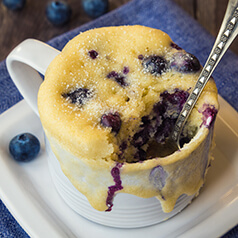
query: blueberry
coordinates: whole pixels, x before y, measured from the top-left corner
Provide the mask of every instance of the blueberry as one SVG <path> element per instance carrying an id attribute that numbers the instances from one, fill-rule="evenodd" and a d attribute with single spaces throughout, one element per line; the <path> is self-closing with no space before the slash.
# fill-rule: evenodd
<path id="1" fill-rule="evenodd" d="M 177 52 L 175 54 L 174 52 L 170 65 L 171 68 L 176 70 L 176 71 L 185 73 L 196 72 L 200 70 L 201 66 L 199 60 L 193 55 L 189 53 Z"/>
<path id="2" fill-rule="evenodd" d="M 143 60 L 144 57 L 141 53 L 139 56 L 138 54 L 138 59 L 141 60 Z"/>
<path id="3" fill-rule="evenodd" d="M 107 78 L 112 79 L 114 79 L 117 83 L 123 87 L 128 86 L 128 83 L 126 81 L 125 76 L 120 73 L 114 72 L 116 71 L 111 71 L 107 76 Z M 124 70 L 126 75 L 129 71 L 129 69 L 126 69 L 126 71 L 124 67 L 123 72 Z"/>
<path id="4" fill-rule="evenodd" d="M 166 139 L 167 138 L 168 138 L 171 133 L 176 120 L 174 119 L 169 118 L 165 118 L 163 121 L 161 126 L 157 128 L 157 133 L 155 135 L 156 141 L 159 143 L 164 143 Z"/>
<path id="5" fill-rule="evenodd" d="M 72 10 L 68 3 L 67 3 L 63 1 L 52 1 L 48 3 L 46 9 L 46 14 L 47 18 L 52 24 L 57 25 L 62 25 L 68 22 L 71 16 L 72 12 Z"/>
<path id="6" fill-rule="evenodd" d="M 29 133 L 23 133 L 16 136 L 10 141 L 9 145 L 9 149 L 10 153 L 16 161 L 21 161 L 26 162 L 31 160 L 35 158 L 38 154 L 40 150 L 40 143 L 38 139 L 33 135 Z"/>
<path id="7" fill-rule="evenodd" d="M 82 2 L 84 11 L 91 17 L 94 18 L 96 18 L 102 15 L 108 11 L 108 0 L 83 0 Z"/>
<path id="8" fill-rule="evenodd" d="M 96 59 L 98 55 L 98 52 L 94 50 L 90 50 L 88 53 L 89 55 L 92 59 Z"/>
<path id="9" fill-rule="evenodd" d="M 165 59 L 160 56 L 150 56 L 148 57 L 143 59 L 142 64 L 145 70 L 153 75 L 157 75 L 156 76 L 160 75 L 164 72 L 166 71 L 167 67 L 167 63 Z"/>
<path id="10" fill-rule="evenodd" d="M 133 137 L 133 139 L 132 144 L 136 147 L 140 147 L 147 143 L 149 140 L 149 129 L 148 131 L 147 127 L 144 127 L 143 129 L 136 133 Z"/>
<path id="11" fill-rule="evenodd" d="M 105 127 L 110 127 L 112 128 L 112 132 L 118 133 L 121 127 L 121 120 L 120 116 L 118 112 L 113 113 L 103 114 L 101 118 L 101 124 Z"/>
<path id="12" fill-rule="evenodd" d="M 190 94 L 186 91 L 181 90 L 177 89 L 174 89 L 176 90 L 172 93 L 168 93 L 167 91 L 164 92 L 160 95 L 164 104 L 168 107 L 168 106 L 172 105 L 177 107 L 177 113 L 181 113 L 180 112 L 189 95 Z"/>
<path id="13" fill-rule="evenodd" d="M 167 91 L 163 92 L 160 96 L 161 97 L 161 101 L 154 105 L 153 110 L 156 115 L 160 118 L 161 116 L 162 122 L 157 129 L 155 136 L 158 143 L 164 142 L 165 140 L 171 133 L 176 120 L 181 110 L 189 95 L 190 94 L 186 91 L 175 89 L 174 93 L 170 93 Z"/>
<path id="14" fill-rule="evenodd" d="M 86 88 L 79 88 L 75 90 L 67 93 L 62 94 L 63 97 L 67 99 L 72 103 L 74 104 L 81 105 L 85 104 L 86 100 L 92 97 L 92 91 Z"/>
<path id="15" fill-rule="evenodd" d="M 3 0 L 2 2 L 8 9 L 13 10 L 19 10 L 23 8 L 26 2 L 26 0 Z"/>
<path id="16" fill-rule="evenodd" d="M 129 67 L 125 66 L 123 69 L 123 74 L 128 74 L 129 72 Z"/>

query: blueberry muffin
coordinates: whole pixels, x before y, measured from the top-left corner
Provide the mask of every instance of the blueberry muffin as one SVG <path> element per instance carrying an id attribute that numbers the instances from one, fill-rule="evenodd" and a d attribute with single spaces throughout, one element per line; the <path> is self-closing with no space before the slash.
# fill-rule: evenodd
<path id="1" fill-rule="evenodd" d="M 213 132 L 214 123 L 218 109 L 217 89 L 212 77 L 208 82 L 184 128 L 180 142 L 182 149 L 178 151 L 172 151 L 166 143 L 167 139 L 171 133 L 173 126 L 201 71 L 201 66 L 198 59 L 175 44 L 167 34 L 159 30 L 141 26 L 121 26 L 93 29 L 80 34 L 70 41 L 52 62 L 46 72 L 45 79 L 40 88 L 38 98 L 38 104 L 41 121 L 52 149 L 60 163 L 62 170 L 71 182 L 81 193 L 85 195 L 92 206 L 99 211 L 108 211 L 112 209 L 114 196 L 119 192 L 132 194 L 144 198 L 156 196 L 160 201 L 164 212 L 172 211 L 178 197 L 184 194 L 191 195 L 196 194 L 204 183 L 205 175 L 210 164 Z"/>

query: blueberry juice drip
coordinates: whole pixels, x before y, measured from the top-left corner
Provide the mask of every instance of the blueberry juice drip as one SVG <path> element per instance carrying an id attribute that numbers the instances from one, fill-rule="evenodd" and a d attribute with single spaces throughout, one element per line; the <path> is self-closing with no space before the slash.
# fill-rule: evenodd
<path id="1" fill-rule="evenodd" d="M 117 163 L 115 167 L 112 168 L 111 173 L 112 176 L 115 183 L 116 184 L 109 187 L 108 188 L 108 195 L 106 200 L 106 204 L 108 208 L 106 211 L 111 211 L 113 206 L 113 200 L 116 192 L 122 189 L 123 189 L 122 182 L 120 176 L 120 168 L 121 168 L 123 164 L 121 163 Z"/>
<path id="2" fill-rule="evenodd" d="M 204 105 L 204 106 L 206 109 L 202 112 L 203 118 L 202 117 L 203 122 L 201 126 L 204 125 L 209 129 L 210 129 L 214 122 L 216 118 L 217 113 L 218 111 L 214 106 Z"/>

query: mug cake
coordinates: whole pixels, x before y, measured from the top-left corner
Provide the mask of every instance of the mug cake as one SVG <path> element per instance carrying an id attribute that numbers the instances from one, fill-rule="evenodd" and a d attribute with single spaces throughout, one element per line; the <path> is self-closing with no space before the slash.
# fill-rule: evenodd
<path id="1" fill-rule="evenodd" d="M 75 188 L 86 197 L 92 207 L 99 211 L 111 211 L 113 207 L 113 199 L 119 193 L 127 193 L 143 198 L 149 198 L 156 197 L 160 202 L 163 210 L 166 214 L 172 211 L 178 198 L 184 195 L 197 195 L 204 182 L 206 173 L 210 165 L 214 123 L 218 109 L 218 94 L 214 79 L 210 78 L 194 108 L 183 130 L 180 142 L 181 150 L 174 151 L 168 146 L 167 141 L 172 131 L 176 120 L 184 104 L 196 82 L 201 71 L 201 66 L 197 58 L 174 43 L 167 34 L 159 30 L 137 25 L 131 26 L 107 27 L 90 30 L 80 34 L 66 44 L 63 50 L 50 64 L 38 94 L 38 107 L 41 121 L 51 148 L 58 161 L 63 172 Z"/>

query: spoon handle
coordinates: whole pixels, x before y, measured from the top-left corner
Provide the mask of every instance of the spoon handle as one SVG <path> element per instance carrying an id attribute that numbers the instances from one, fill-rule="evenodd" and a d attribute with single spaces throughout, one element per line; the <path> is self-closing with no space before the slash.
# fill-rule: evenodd
<path id="1" fill-rule="evenodd" d="M 183 107 L 177 120 L 175 124 L 174 130 L 172 134 L 172 138 L 179 146 L 179 141 L 181 133 L 185 123 L 189 116 L 200 95 L 202 91 L 209 79 L 212 73 L 221 59 L 224 54 L 227 50 L 237 35 L 238 33 L 238 0 L 230 0 L 228 4 L 226 12 L 219 32 L 213 47 L 209 56 L 194 88 Z"/>

